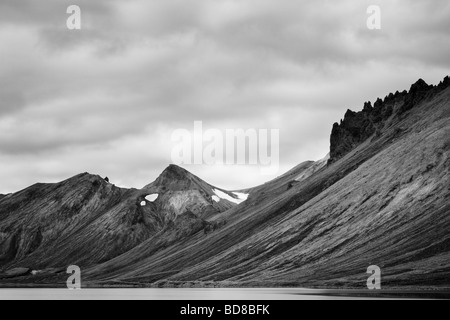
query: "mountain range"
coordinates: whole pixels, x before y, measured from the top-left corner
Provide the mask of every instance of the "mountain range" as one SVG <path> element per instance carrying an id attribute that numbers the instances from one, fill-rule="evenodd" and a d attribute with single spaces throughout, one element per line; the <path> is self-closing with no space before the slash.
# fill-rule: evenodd
<path id="1" fill-rule="evenodd" d="M 407 91 L 392 93 L 374 103 L 366 102 L 360 112 L 347 111 L 343 119 L 332 127 L 329 153 L 323 160 L 304 162 L 278 178 L 263 185 L 245 190 L 229 191 L 211 185 L 180 167 L 171 164 L 154 182 L 141 189 L 120 189 L 101 176 L 84 173 L 55 184 L 36 184 L 16 193 L 0 196 L 0 287 L 29 286 L 63 287 L 68 276 L 65 271 L 69 265 L 78 265 L 82 271 L 83 287 L 261 287 L 364 288 L 368 277 L 367 268 L 375 264 L 381 268 L 384 288 L 448 288 L 450 284 L 450 125 L 450 80 L 447 76 L 439 85 L 433 86 L 420 79 Z"/>

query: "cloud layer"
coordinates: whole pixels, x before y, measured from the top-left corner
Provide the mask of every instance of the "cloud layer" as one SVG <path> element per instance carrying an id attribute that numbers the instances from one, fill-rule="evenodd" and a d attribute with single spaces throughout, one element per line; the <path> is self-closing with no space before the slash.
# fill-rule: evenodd
<path id="1" fill-rule="evenodd" d="M 328 152 L 331 127 L 349 109 L 361 109 L 365 100 L 373 100 L 392 91 L 406 89 L 419 78 L 435 84 L 447 74 L 450 67 L 450 3 L 445 0 L 378 0 L 382 13 L 382 31 L 370 31 L 366 26 L 368 1 L 232 0 L 185 0 L 77 1 L 82 10 L 82 31 L 69 31 L 66 27 L 66 9 L 73 2 L 57 0 L 39 2 L 28 0 L 2 0 L 0 4 L 0 147 L 0 193 L 16 191 L 38 181 L 45 182 L 57 181 L 84 171 L 109 176 L 112 182 L 124 186 L 142 187 L 152 181 L 171 161 L 171 133 L 178 128 L 193 129 L 193 121 L 202 120 L 205 127 L 221 129 L 256 128 L 280 129 L 281 173 L 305 160 L 317 160 Z M 262 183 L 272 177 L 260 176 L 258 168 L 231 166 L 227 167 L 189 166 L 185 168 L 220 187 L 243 188 Z"/>

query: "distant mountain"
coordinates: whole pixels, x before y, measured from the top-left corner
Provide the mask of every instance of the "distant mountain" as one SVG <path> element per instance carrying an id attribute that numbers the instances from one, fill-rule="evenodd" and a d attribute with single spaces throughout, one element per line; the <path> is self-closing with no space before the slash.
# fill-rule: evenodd
<path id="1" fill-rule="evenodd" d="M 138 204 L 139 192 L 117 188 L 100 177 L 85 173 L 56 184 L 37 184 L 0 201 L 0 231 L 2 235 L 0 243 L 0 268 L 4 269 L 17 264 L 29 266 L 35 269 L 63 266 L 75 261 L 81 264 L 89 264 L 107 260 L 132 248 L 136 243 L 161 229 L 164 224 L 156 217 L 145 218 Z"/>
<path id="2" fill-rule="evenodd" d="M 57 272 L 71 263 L 82 267 L 84 285 L 97 287 L 122 286 L 231 286 L 254 287 L 289 286 L 335 288 L 365 288 L 367 266 L 376 265 L 382 269 L 383 288 L 444 288 L 450 285 L 450 129 L 450 82 L 447 76 L 438 86 L 431 86 L 420 80 L 406 92 L 391 94 L 373 104 L 367 102 L 361 112 L 348 111 L 342 121 L 332 126 L 330 156 L 318 162 L 305 162 L 278 178 L 263 185 L 236 193 L 222 190 L 212 186 L 177 166 L 168 167 L 158 179 L 141 190 L 117 188 L 99 177 L 83 174 L 58 184 L 47 185 L 39 184 L 0 200 L 0 269 L 4 272 L 0 279 L 1 286 L 34 285 L 64 286 L 66 275 Z"/>
<path id="3" fill-rule="evenodd" d="M 308 178 L 317 172 L 326 167 L 329 155 L 322 159 L 315 162 L 313 161 L 307 161 L 300 164 L 279 177 L 260 186 L 239 191 L 245 194 L 250 194 L 246 204 L 256 204 L 268 197 L 266 196 L 274 197 L 284 193 L 290 189 L 295 185 Z M 224 213 L 226 214 L 232 212 L 231 211 Z"/>
<path id="4" fill-rule="evenodd" d="M 74 264 L 88 266 L 111 260 L 115 257 L 128 251 L 159 233 L 178 231 L 185 233 L 195 232 L 217 228 L 219 224 L 208 223 L 203 218 L 217 214 L 237 205 L 225 199 L 213 199 L 215 190 L 232 197 L 237 196 L 210 185 L 179 167 L 169 166 L 156 181 L 141 190 L 117 188 L 101 177 L 84 173 L 57 184 L 37 184 L 22 191 L 0 199 L 0 271 L 25 265 L 34 270 L 58 270 L 58 267 Z M 156 192 L 160 194 L 152 202 L 146 199 Z"/>
<path id="5" fill-rule="evenodd" d="M 317 172 L 322 169 L 325 168 L 330 158 L 330 154 L 327 154 L 324 158 L 319 160 L 315 162 L 307 169 L 298 174 L 295 178 L 295 182 L 300 182 L 305 180 L 310 177 Z"/>

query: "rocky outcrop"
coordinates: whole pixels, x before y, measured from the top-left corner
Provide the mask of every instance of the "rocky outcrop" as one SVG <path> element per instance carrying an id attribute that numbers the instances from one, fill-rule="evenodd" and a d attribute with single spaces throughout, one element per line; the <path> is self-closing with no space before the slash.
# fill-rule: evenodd
<path id="1" fill-rule="evenodd" d="M 330 159 L 328 163 L 332 163 L 343 157 L 358 146 L 372 137 L 377 138 L 389 126 L 398 122 L 403 118 L 405 113 L 409 111 L 426 99 L 431 99 L 437 94 L 450 86 L 450 80 L 448 76 L 437 86 L 428 85 L 424 80 L 420 79 L 414 84 L 410 88 L 409 92 L 405 91 L 401 92 L 391 93 L 383 100 L 379 98 L 372 107 L 372 102 L 366 102 L 362 111 L 356 112 L 348 110 L 340 123 L 334 123 L 330 140 L 331 144 L 330 151 Z"/>

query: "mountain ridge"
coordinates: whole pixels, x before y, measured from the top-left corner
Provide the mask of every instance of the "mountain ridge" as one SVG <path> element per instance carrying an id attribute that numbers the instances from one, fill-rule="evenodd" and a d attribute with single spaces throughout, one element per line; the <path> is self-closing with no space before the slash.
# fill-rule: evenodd
<path id="1" fill-rule="evenodd" d="M 331 143 L 329 164 L 341 158 L 351 150 L 375 134 L 375 138 L 380 135 L 386 125 L 391 125 L 401 120 L 402 116 L 423 100 L 433 96 L 444 90 L 450 86 L 450 79 L 447 75 L 437 86 L 428 85 L 422 78 L 412 85 L 409 91 L 391 93 L 383 99 L 378 98 L 374 105 L 370 102 L 366 102 L 362 111 L 358 112 L 347 110 L 343 120 L 339 123 L 334 123 L 330 140 Z"/>
<path id="2" fill-rule="evenodd" d="M 149 239 L 156 239 L 160 233 L 166 233 L 165 239 L 180 239 L 194 232 L 212 232 L 226 224 L 225 220 L 218 218 L 209 223 L 205 218 L 218 215 L 237 204 L 224 199 L 212 199 L 218 189 L 231 198 L 237 196 L 225 190 L 212 186 L 179 166 L 169 165 L 154 182 L 141 189 L 118 188 L 107 179 L 95 174 L 81 173 L 58 183 L 37 183 L 29 187 L 0 199 L 0 272 L 26 265 L 44 275 L 52 275 L 64 265 L 76 264 L 84 267 L 110 260 L 119 255 L 130 250 Z M 159 193 L 155 200 L 146 200 L 154 191 Z"/>
<path id="3" fill-rule="evenodd" d="M 196 207 L 197 200 L 184 196 L 193 191 L 207 203 L 213 206 L 214 187 L 177 166 L 170 166 L 152 183 L 140 190 L 116 188 L 99 177 L 81 176 L 84 186 L 99 183 L 95 195 L 111 189 L 114 194 L 103 194 L 118 201 L 116 210 L 95 213 L 95 219 L 84 228 L 74 228 L 65 238 L 75 237 L 72 241 L 90 245 L 65 252 L 64 259 L 52 252 L 47 259 L 48 264 L 37 254 L 6 265 L 10 268 L 17 267 L 38 268 L 63 267 L 63 263 L 76 262 L 77 255 L 90 263 L 82 264 L 84 278 L 88 286 L 175 286 L 193 283 L 200 286 L 207 282 L 222 286 L 262 286 L 345 287 L 364 287 L 367 279 L 366 268 L 375 263 L 383 269 L 383 284 L 388 287 L 438 288 L 449 285 L 450 273 L 450 219 L 447 214 L 450 202 L 450 98 L 449 81 L 447 76 L 439 86 L 429 86 L 420 80 L 414 84 L 408 94 L 396 94 L 370 110 L 369 105 L 360 113 L 349 113 L 339 126 L 338 133 L 329 138 L 340 150 L 326 163 L 306 162 L 267 184 L 246 191 L 250 193 L 248 200 L 221 211 L 205 212 L 205 207 Z M 18 197 L 21 204 L 30 195 L 29 191 L 0 200 L 0 258 L 11 256 L 24 233 L 16 233 L 16 239 L 4 235 L 19 225 L 1 208 L 13 204 L 10 199 Z M 23 276 L 6 280 L 0 279 L 0 283 L 64 283 L 64 276 L 46 273 L 36 276 Z M 185 207 L 178 213 L 166 206 L 174 198 L 179 199 L 179 192 L 183 193 Z M 92 206 L 91 196 L 86 195 L 74 201 L 74 205 Z M 42 202 L 48 203 L 51 186 L 41 187 Z M 156 200 L 141 206 L 142 199 L 154 192 L 160 193 Z M 362 130 L 365 121 L 384 126 L 366 131 Z M 52 248 L 59 252 L 67 251 L 70 241 Z M 22 256 L 34 241 L 27 240 L 26 248 L 18 246 Z M 100 231 L 109 223 L 111 238 Z M 28 232 L 26 238 L 40 238 L 38 232 Z M 124 242 L 112 251 L 117 236 Z M 48 231 L 43 230 L 41 242 L 45 244 Z M 311 175 L 305 173 L 319 163 L 318 167 Z M 377 114 L 381 115 L 381 121 L 373 121 Z M 384 112 L 392 105 L 392 114 Z M 51 217 L 58 217 L 58 212 L 52 212 Z M 103 258 L 90 260 L 93 255 Z M 126 233 L 117 233 L 117 227 Z M 67 212 L 74 215 L 75 209 Z"/>

